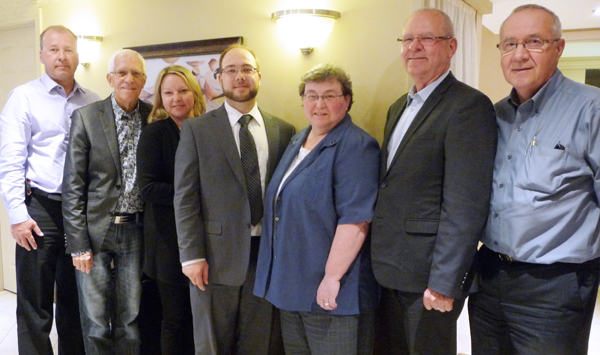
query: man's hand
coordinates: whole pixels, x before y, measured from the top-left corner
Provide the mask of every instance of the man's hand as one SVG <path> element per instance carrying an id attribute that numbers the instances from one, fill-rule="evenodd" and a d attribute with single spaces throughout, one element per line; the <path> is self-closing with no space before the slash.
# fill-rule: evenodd
<path id="1" fill-rule="evenodd" d="M 204 260 L 198 262 L 184 266 L 182 267 L 182 271 L 190 280 L 196 286 L 203 291 L 205 291 L 205 285 L 208 285 L 209 264 Z"/>
<path id="2" fill-rule="evenodd" d="M 33 248 L 33 249 L 37 250 L 37 245 L 33 236 L 32 231 L 39 237 L 44 237 L 42 232 L 35 221 L 31 218 L 24 222 L 19 223 L 11 225 L 11 233 L 17 244 L 29 251 Z"/>
<path id="3" fill-rule="evenodd" d="M 436 310 L 442 312 L 451 311 L 453 308 L 453 303 L 454 299 L 443 295 L 428 288 L 424 293 L 423 300 L 424 305 L 427 310 Z"/>
<path id="4" fill-rule="evenodd" d="M 336 299 L 339 292 L 340 286 L 340 281 L 329 277 L 326 274 L 321 282 L 317 291 L 317 302 L 324 310 L 328 310 L 330 311 L 336 309 L 337 307 Z"/>
<path id="5" fill-rule="evenodd" d="M 73 264 L 77 270 L 79 270 L 87 274 L 89 274 L 91 269 L 93 265 L 93 256 L 92 252 L 87 252 L 87 253 L 76 256 L 73 257 Z"/>

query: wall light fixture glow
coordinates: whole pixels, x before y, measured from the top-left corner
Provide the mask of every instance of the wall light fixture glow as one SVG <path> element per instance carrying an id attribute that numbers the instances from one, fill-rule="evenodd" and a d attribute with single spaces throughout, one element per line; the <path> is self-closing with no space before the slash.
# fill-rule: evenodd
<path id="1" fill-rule="evenodd" d="M 79 56 L 79 60 L 80 64 L 86 67 L 91 63 L 96 61 L 99 55 L 100 47 L 103 37 L 99 36 L 95 36 L 77 35 L 77 47 Z"/>
<path id="2" fill-rule="evenodd" d="M 333 28 L 335 20 L 341 17 L 341 13 L 333 10 L 313 9 L 293 9 L 289 10 L 281 10 L 272 13 L 271 19 L 276 20 L 280 37 L 286 42 L 301 50 L 303 54 L 308 54 L 312 52 L 314 48 L 320 46 L 329 36 Z"/>

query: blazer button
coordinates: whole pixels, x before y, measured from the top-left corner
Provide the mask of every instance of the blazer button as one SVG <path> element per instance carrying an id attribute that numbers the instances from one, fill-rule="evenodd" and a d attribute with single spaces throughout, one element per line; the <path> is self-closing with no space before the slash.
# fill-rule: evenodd
<path id="1" fill-rule="evenodd" d="M 121 189 L 121 185 L 116 185 L 116 189 L 119 190 Z"/>
<path id="2" fill-rule="evenodd" d="M 275 217 L 275 221 L 279 221 L 279 217 Z"/>
<path id="3" fill-rule="evenodd" d="M 386 187 L 387 186 L 386 183 L 381 183 L 380 188 L 382 188 L 382 189 Z"/>

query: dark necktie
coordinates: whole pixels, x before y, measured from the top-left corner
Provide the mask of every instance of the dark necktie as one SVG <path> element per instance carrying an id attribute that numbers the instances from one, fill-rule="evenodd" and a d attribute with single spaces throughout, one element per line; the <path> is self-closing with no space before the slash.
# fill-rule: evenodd
<path id="1" fill-rule="evenodd" d="M 263 215 L 263 206 L 262 191 L 260 179 L 260 174 L 257 151 L 254 139 L 248 128 L 249 122 L 253 117 L 250 115 L 244 115 L 238 120 L 241 126 L 239 132 L 241 159 L 242 164 L 246 181 L 248 196 L 250 204 L 251 218 L 251 224 L 254 226 L 258 224 L 261 220 Z"/>

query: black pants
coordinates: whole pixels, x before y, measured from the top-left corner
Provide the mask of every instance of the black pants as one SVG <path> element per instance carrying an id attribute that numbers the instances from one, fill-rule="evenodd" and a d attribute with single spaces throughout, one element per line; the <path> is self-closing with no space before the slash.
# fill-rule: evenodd
<path id="1" fill-rule="evenodd" d="M 464 300 L 454 300 L 452 311 L 442 313 L 435 310 L 427 310 L 423 304 L 423 293 L 417 293 L 401 292 L 393 289 L 383 288 L 381 302 L 376 314 L 375 337 L 375 347 L 374 354 L 399 355 L 455 355 L 457 351 L 456 339 L 457 329 L 456 323 L 464 305 Z"/>
<path id="2" fill-rule="evenodd" d="M 161 337 L 161 346 L 163 355 L 194 355 L 194 350 L 193 325 L 190 301 L 190 290 L 188 285 L 180 285 L 167 283 L 157 280 L 158 287 L 162 308 Z"/>
<path id="3" fill-rule="evenodd" d="M 61 202 L 34 195 L 26 199 L 29 215 L 36 221 L 44 236 L 35 238 L 38 248 L 30 251 L 16 245 L 17 305 L 18 345 L 20 354 L 34 355 L 38 354 L 52 355 L 53 351 L 49 335 L 52 327 L 53 315 L 54 288 L 56 283 L 56 311 L 55 315 L 58 337 L 58 350 L 60 355 L 85 354 L 81 329 L 78 305 L 78 296 L 75 278 L 75 272 L 71 256 L 65 253 L 65 242 Z"/>
<path id="4" fill-rule="evenodd" d="M 552 355 L 556 354 L 585 355 L 587 351 L 592 318 L 598 289 L 599 275 L 599 260 L 595 259 L 582 264 L 556 263 L 549 265 L 502 261 L 496 253 L 483 246 L 478 254 L 480 291 L 469 297 L 469 313 L 473 355 L 527 354 Z"/>

